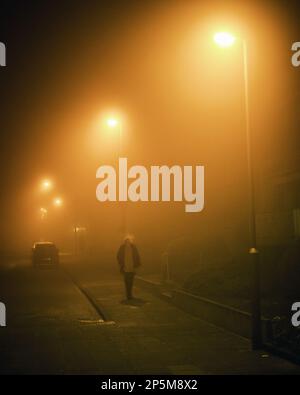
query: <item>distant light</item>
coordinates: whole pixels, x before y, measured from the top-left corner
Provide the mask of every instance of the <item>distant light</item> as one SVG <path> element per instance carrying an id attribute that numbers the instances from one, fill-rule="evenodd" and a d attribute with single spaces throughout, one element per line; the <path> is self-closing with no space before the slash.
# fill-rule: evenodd
<path id="1" fill-rule="evenodd" d="M 54 205 L 58 207 L 62 206 L 63 202 L 61 198 L 55 198 L 53 202 Z"/>
<path id="2" fill-rule="evenodd" d="M 108 127 L 113 128 L 117 126 L 119 122 L 118 120 L 114 118 L 111 118 L 106 121 Z"/>
<path id="3" fill-rule="evenodd" d="M 75 233 L 84 232 L 86 232 L 87 229 L 85 227 L 79 226 L 75 226 L 73 230 L 74 230 Z"/>
<path id="4" fill-rule="evenodd" d="M 214 41 L 221 47 L 228 47 L 234 44 L 234 43 L 236 39 L 233 35 L 227 32 L 219 32 L 214 35 Z"/>
<path id="5" fill-rule="evenodd" d="M 47 216 L 48 211 L 47 209 L 42 207 L 41 209 L 40 207 L 41 219 L 44 220 Z"/>
<path id="6" fill-rule="evenodd" d="M 53 184 L 50 180 L 46 179 L 44 180 L 43 180 L 41 184 L 41 188 L 45 191 L 47 191 L 51 189 L 53 185 Z"/>

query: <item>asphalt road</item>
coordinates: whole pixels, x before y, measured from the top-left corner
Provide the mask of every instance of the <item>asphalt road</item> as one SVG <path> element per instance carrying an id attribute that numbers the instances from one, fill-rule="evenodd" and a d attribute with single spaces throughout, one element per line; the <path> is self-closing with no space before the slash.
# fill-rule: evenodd
<path id="1" fill-rule="evenodd" d="M 7 327 L 0 327 L 0 372 L 11 374 L 177 374 L 300 374 L 300 367 L 264 352 L 252 352 L 247 340 L 213 326 L 140 289 L 135 290 L 137 299 L 129 304 L 124 301 L 124 293 L 122 281 L 118 272 L 103 273 L 101 265 L 71 264 L 65 265 L 64 270 L 51 268 L 33 269 L 28 262 L 11 262 L 0 267 L 0 301 L 6 303 L 7 313 Z M 92 294 L 99 307 L 105 314 L 106 321 L 100 316 L 89 301 L 73 282 L 65 270 Z"/>

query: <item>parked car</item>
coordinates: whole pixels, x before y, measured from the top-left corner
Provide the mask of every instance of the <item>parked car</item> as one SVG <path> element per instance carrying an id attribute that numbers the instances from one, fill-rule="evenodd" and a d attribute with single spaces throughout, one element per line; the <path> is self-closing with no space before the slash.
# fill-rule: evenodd
<path id="1" fill-rule="evenodd" d="M 46 265 L 58 265 L 59 263 L 59 252 L 57 247 L 56 247 L 54 243 L 50 242 L 36 242 L 33 247 L 32 250 L 32 262 L 33 266 Z"/>

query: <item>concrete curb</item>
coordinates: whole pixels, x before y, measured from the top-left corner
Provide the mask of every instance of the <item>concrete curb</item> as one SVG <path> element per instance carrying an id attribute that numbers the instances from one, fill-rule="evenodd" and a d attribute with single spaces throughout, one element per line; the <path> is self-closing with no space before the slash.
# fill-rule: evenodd
<path id="1" fill-rule="evenodd" d="M 246 338 L 250 338 L 251 334 L 251 314 L 234 308 L 184 291 L 180 289 L 173 289 L 169 286 L 142 278 L 137 276 L 136 281 L 138 285 L 180 308 L 200 318 L 217 326 Z M 272 330 L 272 321 L 262 317 L 263 345 L 263 349 L 279 357 L 287 360 L 293 363 L 300 365 L 300 357 L 287 349 L 272 344 L 273 335 Z"/>
<path id="2" fill-rule="evenodd" d="M 74 276 L 72 276 L 69 272 L 64 269 L 61 269 L 66 277 L 68 277 L 79 290 L 86 298 L 93 307 L 98 314 L 101 319 L 106 322 L 111 321 L 110 317 L 106 310 L 104 308 L 88 289 L 77 281 Z"/>
<path id="3" fill-rule="evenodd" d="M 220 303 L 192 294 L 180 289 L 167 290 L 167 287 L 164 288 L 162 284 L 136 276 L 136 283 L 146 289 L 150 292 L 154 293 L 158 296 L 162 297 L 178 307 L 215 325 L 249 339 L 251 335 L 251 315 L 248 313 Z M 262 322 L 264 338 L 268 338 L 270 331 L 270 320 L 263 318 Z"/>
<path id="4" fill-rule="evenodd" d="M 296 364 L 300 365 L 300 356 L 297 355 L 285 349 L 274 345 L 268 342 L 264 343 L 264 349 L 277 356 L 288 360 Z"/>

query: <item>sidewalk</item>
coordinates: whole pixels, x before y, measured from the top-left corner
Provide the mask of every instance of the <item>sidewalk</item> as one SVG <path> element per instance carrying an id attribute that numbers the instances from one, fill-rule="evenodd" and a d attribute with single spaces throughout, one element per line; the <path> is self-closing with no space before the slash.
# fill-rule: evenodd
<path id="1" fill-rule="evenodd" d="M 236 299 L 234 303 L 230 303 L 227 298 L 215 300 L 215 298 L 208 298 L 187 291 L 174 282 L 166 282 L 162 283 L 159 275 L 149 275 L 140 277 L 138 275 L 136 279 L 137 284 L 157 296 L 163 298 L 171 303 L 187 312 L 228 331 L 249 339 L 251 338 L 251 329 L 252 327 L 251 314 L 249 309 L 242 310 Z M 287 336 L 286 340 L 276 341 L 276 337 L 283 324 L 272 320 L 272 318 L 262 315 L 261 321 L 263 340 L 264 346 L 275 355 L 279 356 L 300 366 L 300 356 L 298 352 L 298 346 L 296 332 L 293 340 Z"/>
<path id="2" fill-rule="evenodd" d="M 110 342 L 116 346 L 122 354 L 122 358 L 133 374 L 223 374 L 300 374 L 300 367 L 289 362 L 271 355 L 266 352 L 253 352 L 250 348 L 250 342 L 246 339 L 225 331 L 185 312 L 138 287 L 135 293 L 138 298 L 134 303 L 127 304 L 123 302 L 124 296 L 123 284 L 120 280 L 104 280 L 102 281 L 85 281 L 84 285 L 89 289 L 109 317 L 116 324 L 107 326 Z"/>

